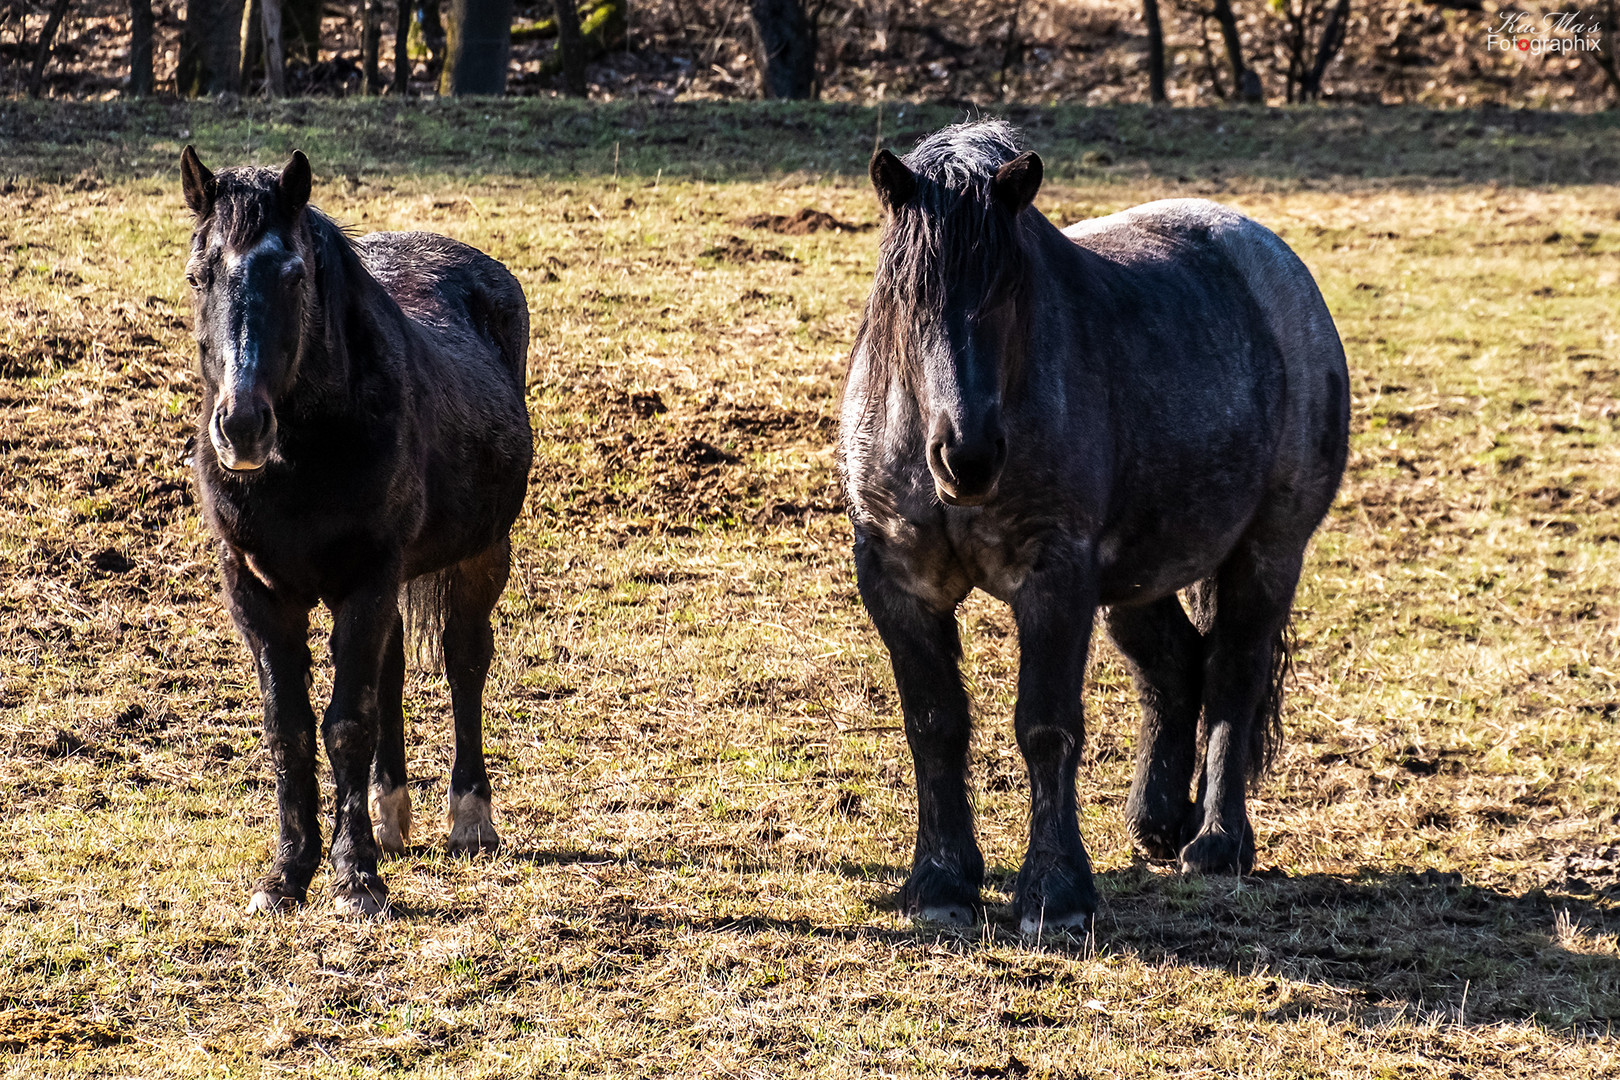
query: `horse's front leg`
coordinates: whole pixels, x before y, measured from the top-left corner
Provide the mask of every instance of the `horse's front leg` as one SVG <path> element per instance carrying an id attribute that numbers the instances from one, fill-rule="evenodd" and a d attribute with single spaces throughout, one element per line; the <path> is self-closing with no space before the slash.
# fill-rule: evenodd
<path id="1" fill-rule="evenodd" d="M 1014 730 L 1029 772 L 1031 795 L 1030 844 L 1016 883 L 1014 912 L 1025 935 L 1057 930 L 1087 931 L 1098 904 L 1090 864 L 1078 830 L 1076 775 L 1084 740 L 1083 681 L 1096 604 L 1095 580 L 1089 558 L 1080 552 L 1050 552 L 1031 571 L 1012 600 L 1020 641 L 1020 668 Z"/>
<path id="2" fill-rule="evenodd" d="M 331 849 L 334 901 L 341 914 L 371 916 L 386 911 L 388 890 L 377 873 L 378 850 L 368 807 L 368 786 L 379 737 L 379 694 L 385 649 L 398 622 L 398 575 L 384 570 L 347 595 L 335 606 L 332 642 L 334 681 L 331 700 L 322 724 L 322 735 L 333 771 L 336 809 Z"/>
<path id="3" fill-rule="evenodd" d="M 265 739 L 275 773 L 279 814 L 279 839 L 270 868 L 254 886 L 249 912 L 271 912 L 302 903 L 321 855 L 315 752 L 315 718 L 308 696 L 311 660 L 307 642 L 309 606 L 271 590 L 245 563 L 240 553 L 221 545 L 221 570 L 230 612 L 253 654 L 263 703 Z"/>
<path id="4" fill-rule="evenodd" d="M 857 581 L 865 605 L 890 655 L 917 777 L 918 828 L 912 869 L 898 896 L 901 912 L 925 920 L 965 926 L 975 923 L 984 871 L 983 859 L 974 837 L 972 814 L 966 791 L 968 749 L 971 730 L 969 703 L 959 675 L 960 644 L 953 609 L 939 610 L 908 590 L 884 562 L 879 544 L 861 537 L 856 544 Z"/>

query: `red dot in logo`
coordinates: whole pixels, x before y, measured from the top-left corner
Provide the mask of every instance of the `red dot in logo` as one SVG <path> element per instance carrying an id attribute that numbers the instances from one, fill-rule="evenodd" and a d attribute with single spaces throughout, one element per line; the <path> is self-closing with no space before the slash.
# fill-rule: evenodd
<path id="1" fill-rule="evenodd" d="M 1530 47 L 1530 43 L 1528 39 L 1517 39 L 1517 48 L 1521 51 L 1528 51 Z"/>

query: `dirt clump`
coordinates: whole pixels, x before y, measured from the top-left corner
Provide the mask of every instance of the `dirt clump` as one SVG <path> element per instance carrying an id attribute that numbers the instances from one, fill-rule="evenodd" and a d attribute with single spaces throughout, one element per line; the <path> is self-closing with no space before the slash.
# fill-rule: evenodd
<path id="1" fill-rule="evenodd" d="M 859 224 L 842 221 L 829 213 L 811 208 L 805 207 L 790 215 L 776 214 L 757 214 L 738 219 L 737 224 L 741 227 L 764 230 L 784 235 L 802 236 L 821 231 L 844 232 L 864 232 L 874 227 L 871 223 Z"/>
<path id="2" fill-rule="evenodd" d="M 831 444 L 834 425 L 829 417 L 765 404 L 731 404 L 714 400 L 671 408 L 657 391 L 579 390 L 576 401 L 549 413 L 536 434 L 541 451 L 531 475 L 531 497 L 544 513 L 554 513 L 582 527 L 619 531 L 689 533 L 698 525 L 765 524 L 840 511 L 830 483 L 825 491 L 798 491 L 799 484 L 781 482 L 764 460 L 769 453 L 790 449 L 821 449 Z"/>

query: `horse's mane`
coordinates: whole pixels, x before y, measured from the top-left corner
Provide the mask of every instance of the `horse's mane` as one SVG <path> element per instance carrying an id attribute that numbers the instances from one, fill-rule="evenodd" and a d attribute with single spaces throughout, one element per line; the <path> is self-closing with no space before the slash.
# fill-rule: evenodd
<path id="1" fill-rule="evenodd" d="M 857 339 L 857 348 L 864 346 L 877 371 L 911 382 L 917 357 L 915 334 L 920 325 L 938 325 L 947 303 L 947 283 L 970 285 L 978 299 L 980 312 L 1017 296 L 1025 279 L 1025 261 L 1013 221 L 991 196 L 991 181 L 998 169 L 1023 151 L 1018 131 L 1003 120 L 986 120 L 953 125 L 927 136 L 903 161 L 916 177 L 916 193 L 890 214 L 882 235 L 874 285 Z"/>

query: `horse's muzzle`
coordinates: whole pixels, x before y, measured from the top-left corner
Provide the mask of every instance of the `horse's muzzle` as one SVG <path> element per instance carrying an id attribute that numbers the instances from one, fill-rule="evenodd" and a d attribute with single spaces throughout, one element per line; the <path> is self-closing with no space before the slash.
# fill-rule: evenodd
<path id="1" fill-rule="evenodd" d="M 972 506 L 982 504 L 993 496 L 1007 456 L 1007 442 L 999 421 L 999 410 L 994 410 L 986 417 L 980 437 L 969 439 L 960 437 L 951 421 L 942 414 L 935 421 L 928 446 L 927 460 L 940 501 L 953 506 Z"/>
<path id="2" fill-rule="evenodd" d="M 221 400 L 212 415 L 209 426 L 210 439 L 220 463 L 230 470 L 241 472 L 258 470 L 266 463 L 273 448 L 277 421 L 271 403 L 259 394 L 239 398 L 232 396 Z"/>

